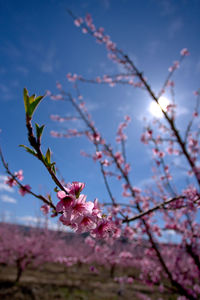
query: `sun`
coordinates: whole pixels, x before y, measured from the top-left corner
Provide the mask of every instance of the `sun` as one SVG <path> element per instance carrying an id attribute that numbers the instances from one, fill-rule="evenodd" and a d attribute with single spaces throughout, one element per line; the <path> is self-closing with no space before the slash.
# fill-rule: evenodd
<path id="1" fill-rule="evenodd" d="M 163 114 L 160 107 L 160 105 L 165 112 L 167 109 L 167 107 L 170 103 L 169 99 L 163 96 L 162 95 L 159 99 L 159 105 L 154 101 L 151 102 L 148 109 L 149 111 L 154 117 L 158 118 L 162 118 L 163 116 Z"/>

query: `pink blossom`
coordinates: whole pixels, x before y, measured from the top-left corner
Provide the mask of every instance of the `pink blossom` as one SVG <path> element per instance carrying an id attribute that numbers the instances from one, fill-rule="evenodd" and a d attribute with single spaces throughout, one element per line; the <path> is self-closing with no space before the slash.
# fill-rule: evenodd
<path id="1" fill-rule="evenodd" d="M 134 192 L 135 193 L 141 194 L 139 193 L 141 193 L 141 189 L 137 187 L 133 187 L 132 189 Z"/>
<path id="2" fill-rule="evenodd" d="M 62 89 L 62 85 L 58 82 L 56 82 L 56 85 L 57 89 L 61 90 Z"/>
<path id="3" fill-rule="evenodd" d="M 200 95 L 200 90 L 195 91 L 193 92 L 195 96 L 196 96 Z"/>
<path id="4" fill-rule="evenodd" d="M 81 27 L 79 26 L 83 23 L 83 19 L 81 18 L 76 19 L 74 20 L 74 24 L 78 27 Z"/>
<path id="5" fill-rule="evenodd" d="M 124 120 L 128 122 L 131 121 L 131 117 L 127 115 L 124 117 L 126 119 Z"/>
<path id="6" fill-rule="evenodd" d="M 16 185 L 17 183 L 14 178 L 8 176 L 6 181 L 5 182 L 8 186 L 12 187 Z"/>
<path id="7" fill-rule="evenodd" d="M 77 74 L 73 74 L 73 75 L 70 73 L 69 72 L 66 76 L 69 81 L 74 82 L 78 79 L 78 75 Z"/>
<path id="8" fill-rule="evenodd" d="M 89 236 L 85 239 L 85 243 L 89 245 L 89 246 L 93 248 L 95 245 L 95 240 L 93 239 Z"/>
<path id="9" fill-rule="evenodd" d="M 62 136 L 60 133 L 52 130 L 50 133 L 52 137 L 56 137 L 57 138 Z"/>
<path id="10" fill-rule="evenodd" d="M 93 236 L 94 236 L 98 238 L 104 238 L 108 237 L 109 234 L 113 231 L 114 227 L 114 225 L 112 221 L 108 219 L 100 219 L 98 222 L 98 223 L 95 229 L 91 232 Z"/>
<path id="11" fill-rule="evenodd" d="M 101 164 L 105 166 L 109 166 L 110 164 L 108 160 L 106 159 L 104 160 L 103 161 L 102 159 Z"/>
<path id="12" fill-rule="evenodd" d="M 128 276 L 127 281 L 128 284 L 132 284 L 134 281 L 135 280 L 131 277 L 129 277 Z"/>
<path id="13" fill-rule="evenodd" d="M 130 164 L 126 163 L 124 169 L 124 173 L 127 175 L 130 171 L 131 169 Z"/>
<path id="14" fill-rule="evenodd" d="M 174 61 L 173 65 L 171 67 L 170 66 L 168 70 L 170 71 L 168 72 L 172 72 L 178 68 L 179 68 L 179 61 Z"/>
<path id="15" fill-rule="evenodd" d="M 52 95 L 49 97 L 53 100 L 63 100 L 63 96 L 60 94 L 56 94 L 58 95 Z"/>
<path id="16" fill-rule="evenodd" d="M 66 190 L 69 194 L 73 194 L 74 195 L 78 198 L 80 194 L 80 192 L 84 189 L 85 185 L 85 183 L 79 182 L 72 182 L 72 184 L 68 184 L 66 188 Z"/>
<path id="17" fill-rule="evenodd" d="M 102 81 L 100 77 L 96 77 L 96 81 L 97 83 L 101 83 L 101 81 Z"/>
<path id="18" fill-rule="evenodd" d="M 149 141 L 145 133 L 142 133 L 141 138 L 141 142 L 145 144 L 148 144 L 148 140 Z"/>
<path id="19" fill-rule="evenodd" d="M 124 163 L 124 160 L 122 155 L 121 152 L 117 151 L 119 152 L 116 152 L 114 156 L 115 156 L 115 158 L 120 165 Z"/>
<path id="20" fill-rule="evenodd" d="M 190 54 L 187 48 L 183 48 L 180 52 L 181 56 L 188 56 Z"/>
<path id="21" fill-rule="evenodd" d="M 94 203 L 90 202 L 92 201 L 86 202 L 86 196 L 82 194 L 82 196 L 81 194 L 77 200 L 73 203 L 72 207 L 73 213 L 72 211 L 74 219 L 77 215 L 80 216 L 78 215 L 83 215 L 87 213 L 92 214 L 92 211 L 94 207 Z"/>
<path id="22" fill-rule="evenodd" d="M 96 197 L 94 200 L 94 205 L 92 209 L 92 214 L 95 218 L 96 216 L 97 221 L 100 217 L 101 219 L 101 213 L 100 206 L 98 202 L 98 200 Z"/>
<path id="23" fill-rule="evenodd" d="M 85 21 L 89 27 L 92 23 L 92 18 L 90 14 L 88 14 L 90 13 L 86 14 Z"/>
<path id="24" fill-rule="evenodd" d="M 84 28 L 83 26 L 82 31 L 84 34 L 88 33 L 88 30 L 85 26 Z"/>
<path id="25" fill-rule="evenodd" d="M 174 87 L 175 83 L 174 85 L 174 81 L 172 81 L 168 80 L 167 85 L 167 86 L 172 87 Z"/>
<path id="26" fill-rule="evenodd" d="M 162 158 L 165 156 L 165 153 L 162 151 L 159 152 L 159 157 Z"/>
<path id="27" fill-rule="evenodd" d="M 21 195 L 22 196 L 23 196 L 28 193 L 30 192 L 31 188 L 29 185 L 25 185 L 19 188 L 19 192 Z"/>
<path id="28" fill-rule="evenodd" d="M 14 174 L 17 178 L 18 180 L 22 181 L 24 178 L 23 174 L 23 170 L 19 170 L 19 171 L 14 173 Z"/>
<path id="29" fill-rule="evenodd" d="M 56 207 L 56 211 L 58 212 L 62 212 L 68 210 L 71 206 L 72 208 L 73 203 L 75 202 L 76 198 L 74 194 L 67 194 L 67 193 L 63 191 L 59 191 L 57 194 L 58 199 L 61 200 L 57 203 Z"/>
<path id="30" fill-rule="evenodd" d="M 102 152 L 100 151 L 96 151 L 95 155 L 93 157 L 94 160 L 98 160 L 102 158 Z"/>
<path id="31" fill-rule="evenodd" d="M 93 230 L 96 226 L 95 221 L 94 223 L 94 219 L 91 214 L 83 214 L 85 215 L 81 215 L 75 220 L 76 224 L 75 228 L 74 228 L 77 233 L 87 232 Z"/>
<path id="32" fill-rule="evenodd" d="M 48 214 L 50 210 L 50 206 L 46 204 L 42 205 L 40 209 L 43 213 L 45 215 L 47 215 Z"/>

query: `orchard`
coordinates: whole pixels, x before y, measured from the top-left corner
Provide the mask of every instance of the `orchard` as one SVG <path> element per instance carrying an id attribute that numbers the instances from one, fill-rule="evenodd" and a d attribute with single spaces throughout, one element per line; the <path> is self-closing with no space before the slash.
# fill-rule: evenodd
<path id="1" fill-rule="evenodd" d="M 16 282 L 18 282 L 23 272 L 30 264 L 36 267 L 49 262 L 64 265 L 67 269 L 76 264 L 77 270 L 86 264 L 97 277 L 103 268 L 108 270 L 111 280 L 120 284 L 125 289 L 139 285 L 151 287 L 152 295 L 138 292 L 137 299 L 154 299 L 153 291 L 160 291 L 159 299 L 200 299 L 200 194 L 199 134 L 200 136 L 199 120 L 200 92 L 199 86 L 189 92 L 188 100 L 190 104 L 185 119 L 181 120 L 183 108 L 176 91 L 176 80 L 178 76 L 178 87 L 182 76 L 184 85 L 184 66 L 192 55 L 188 45 L 179 49 L 179 53 L 174 53 L 174 60 L 163 73 L 165 78 L 159 88 L 151 83 L 151 77 L 147 78 L 145 71 L 121 44 L 117 44 L 104 27 L 104 20 L 98 25 L 89 13 L 84 16 L 79 16 L 67 8 L 65 18 L 69 18 L 83 41 L 94 42 L 93 47 L 103 48 L 109 61 L 106 74 L 101 72 L 94 77 L 87 74 L 80 74 L 76 63 L 76 73 L 70 70 L 66 73 L 65 78 L 55 82 L 56 88 L 45 90 L 42 95 L 36 96 L 35 91 L 25 87 L 21 96 L 24 106 L 26 134 L 26 143 L 20 144 L 21 150 L 32 161 L 37 161 L 39 169 L 45 170 L 45 175 L 51 182 L 51 189 L 46 193 L 38 193 L 31 181 L 25 184 L 27 169 L 13 170 L 12 161 L 6 153 L 6 146 L 2 138 L 0 151 L 1 167 L 6 175 L 5 184 L 24 197 L 32 197 L 39 203 L 42 213 L 50 219 L 59 221 L 67 231 L 73 232 L 75 239 L 66 243 L 63 237 L 47 229 L 37 230 L 32 229 L 26 236 L 16 227 L 12 232 L 4 222 L 1 226 L 0 249 L 0 262 L 9 265 L 15 265 L 17 269 Z M 126 108 L 126 99 L 120 99 L 120 117 L 116 117 L 114 102 L 109 99 L 116 89 L 120 95 L 122 90 L 134 95 L 131 102 L 133 112 Z M 50 112 L 50 122 L 53 129 L 48 132 L 44 122 L 36 119 L 45 100 L 55 109 Z M 86 86 L 91 86 L 92 94 L 100 98 L 109 95 L 104 104 L 100 115 L 91 109 L 91 104 Z M 86 173 L 94 166 L 91 183 L 87 175 L 87 181 L 78 174 L 76 179 L 74 173 L 81 167 L 75 157 L 78 151 L 88 166 Z M 53 143 L 64 149 L 69 165 L 65 175 L 56 160 Z M 137 107 L 142 103 L 142 97 L 146 98 L 143 105 L 148 105 L 148 113 L 139 118 L 143 128 L 136 139 L 137 123 Z M 85 194 L 88 186 L 92 190 L 93 200 Z M 51 134 L 51 146 L 47 145 L 45 136 Z M 101 188 L 106 190 L 103 199 L 99 198 Z M 81 55 L 81 44 L 74 55 Z M 33 178 L 37 180 L 37 175 L 31 171 Z"/>

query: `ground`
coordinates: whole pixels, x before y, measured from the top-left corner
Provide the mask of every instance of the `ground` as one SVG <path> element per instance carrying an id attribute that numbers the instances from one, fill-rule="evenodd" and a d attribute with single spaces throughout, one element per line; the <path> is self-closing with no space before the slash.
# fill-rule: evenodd
<path id="1" fill-rule="evenodd" d="M 176 295 L 170 295 L 166 293 L 162 294 L 156 289 L 136 283 L 120 285 L 111 278 L 109 270 L 98 266 L 99 274 L 91 273 L 89 265 L 81 265 L 68 268 L 59 264 L 47 264 L 38 268 L 29 267 L 23 274 L 18 285 L 13 285 L 16 274 L 16 268 L 9 266 L 0 266 L 0 299 L 5 300 L 62 300 L 66 299 L 71 300 L 110 300 L 125 299 L 129 300 L 136 299 L 140 299 L 137 293 L 142 293 L 154 300 L 161 298 L 164 300 L 172 300 L 176 299 Z M 126 274 L 128 271 L 128 275 L 134 274 L 133 270 L 128 270 L 126 269 Z M 125 270 L 119 270 L 118 268 L 116 275 L 119 276 L 119 271 L 124 273 Z"/>

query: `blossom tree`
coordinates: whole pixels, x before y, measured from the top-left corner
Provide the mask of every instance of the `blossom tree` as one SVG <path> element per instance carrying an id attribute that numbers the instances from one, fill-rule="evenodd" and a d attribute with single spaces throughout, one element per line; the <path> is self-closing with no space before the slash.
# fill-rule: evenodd
<path id="1" fill-rule="evenodd" d="M 60 238 L 58 236 L 56 232 L 49 231 L 47 228 L 29 228 L 29 230 L 26 230 L 15 225 L 10 225 L 5 223 L 1 223 L 0 234 L 0 263 L 7 265 L 12 265 L 16 267 L 17 271 L 15 283 L 19 282 L 20 279 L 23 273 L 27 268 L 28 266 L 37 267 L 43 265 L 44 263 L 56 261 L 57 257 L 62 255 L 62 253 L 66 247 L 66 243 Z"/>
<path id="2" fill-rule="evenodd" d="M 199 190 L 200 178 L 200 169 L 198 161 L 200 151 L 199 144 L 199 126 L 198 128 L 200 90 L 195 91 L 196 102 L 189 121 L 184 132 L 178 125 L 177 118 L 178 109 L 174 95 L 175 84 L 172 77 L 175 72 L 189 53 L 185 47 L 180 53 L 180 59 L 174 62 L 169 68 L 167 77 L 158 94 L 155 93 L 148 80 L 126 53 L 118 47 L 105 32 L 102 27 L 96 28 L 89 13 L 85 18 L 78 18 L 69 10 L 76 26 L 80 28 L 84 34 L 89 34 L 99 43 L 105 46 L 108 52 L 108 57 L 123 70 L 119 74 L 99 76 L 93 79 L 84 78 L 80 75 L 68 73 L 66 78 L 72 83 L 74 94 L 67 92 L 61 84 L 57 83 L 58 94 L 46 93 L 54 101 L 70 103 L 78 117 L 71 116 L 67 117 L 58 115 L 51 115 L 52 121 L 61 122 L 79 118 L 84 122 L 85 130 L 80 131 L 76 128 L 70 129 L 65 132 L 52 131 L 51 136 L 58 138 L 65 138 L 85 136 L 94 147 L 93 153 L 82 152 L 83 155 L 98 162 L 110 200 L 104 203 L 104 214 L 97 200 L 87 202 L 85 195 L 81 194 L 85 184 L 80 182 L 65 183 L 57 177 L 55 162 L 52 161 L 50 148 L 44 154 L 41 147 L 41 141 L 44 125 L 40 126 L 36 123 L 34 132 L 32 124 L 33 115 L 43 96 L 29 96 L 28 91 L 24 88 L 24 99 L 28 137 L 30 147 L 22 145 L 26 150 L 40 160 L 48 172 L 56 186 L 58 201 L 56 205 L 51 198 L 38 195 L 31 190 L 30 186 L 21 184 L 21 172 L 15 173 L 11 172 L 1 152 L 2 162 L 9 176 L 7 182 L 10 186 L 18 185 L 21 194 L 29 193 L 43 201 L 42 210 L 46 213 L 52 209 L 52 217 L 60 215 L 60 222 L 80 233 L 88 231 L 93 239 L 102 239 L 106 246 L 101 249 L 106 253 L 117 239 L 124 237 L 131 241 L 135 240 L 135 248 L 145 243 L 145 247 L 139 261 L 140 275 L 138 279 L 151 285 L 161 285 L 163 291 L 169 291 L 178 295 L 178 299 L 198 299 L 200 292 L 200 234 L 200 227 L 198 211 L 200 200 Z M 141 142 L 151 148 L 153 155 L 155 188 L 142 190 L 132 184 L 130 176 L 131 166 L 126 153 L 126 142 L 127 138 L 125 131 L 131 119 L 126 115 L 116 131 L 116 142 L 121 150 L 115 151 L 115 145 L 111 145 L 100 132 L 88 111 L 79 88 L 80 82 L 96 84 L 104 84 L 113 87 L 119 84 L 126 85 L 144 90 L 153 101 L 163 116 L 163 121 L 156 119 L 144 125 L 144 131 L 141 136 Z M 176 183 L 176 179 L 172 171 L 174 158 L 177 154 L 181 159 L 187 172 L 187 179 L 184 188 L 179 188 Z M 126 201 L 119 202 L 113 193 L 110 177 L 117 180 L 121 184 L 123 197 Z M 176 245 L 164 244 L 161 239 L 164 232 L 172 231 L 177 237 L 178 242 Z M 162 104 L 163 95 L 168 91 L 172 96 L 168 103 Z M 119 255 L 125 262 L 130 254 L 122 252 Z M 114 258 L 109 257 L 113 265 L 117 262 Z"/>

